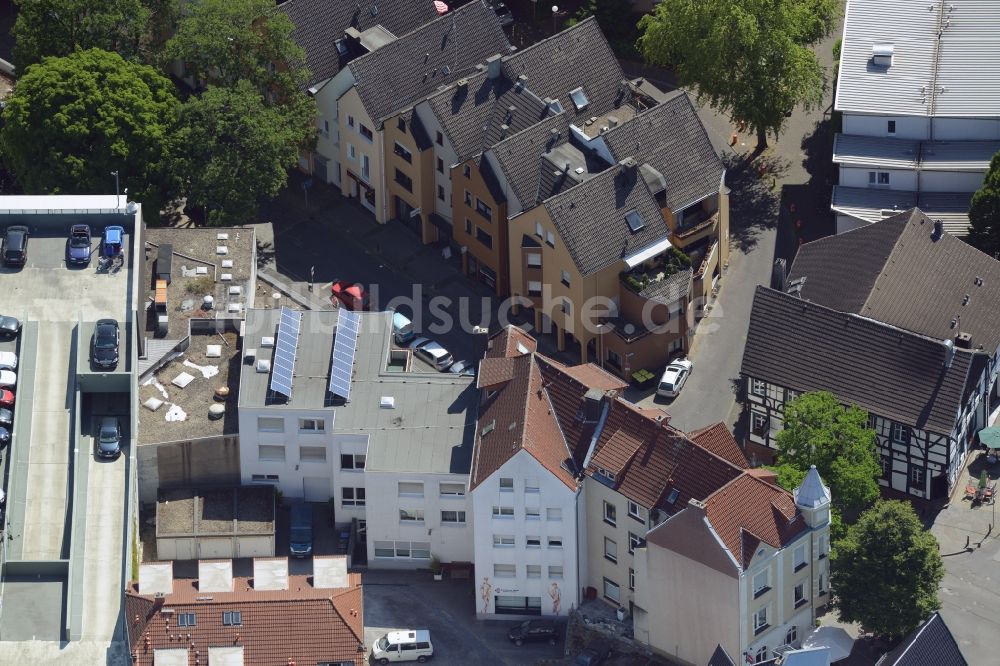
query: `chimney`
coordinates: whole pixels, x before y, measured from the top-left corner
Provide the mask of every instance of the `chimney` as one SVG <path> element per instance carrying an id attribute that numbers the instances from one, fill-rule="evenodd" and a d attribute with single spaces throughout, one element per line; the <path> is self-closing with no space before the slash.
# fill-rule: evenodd
<path id="1" fill-rule="evenodd" d="M 501 58 L 501 54 L 497 54 L 487 58 L 486 62 L 488 75 L 489 79 L 496 79 L 500 76 L 502 63 Z"/>
<path id="2" fill-rule="evenodd" d="M 936 241 L 940 240 L 944 233 L 943 222 L 940 220 L 935 220 L 933 223 L 933 231 L 931 237 L 932 241 Z"/>
<path id="3" fill-rule="evenodd" d="M 955 337 L 954 346 L 959 348 L 966 349 L 972 349 L 972 337 L 970 333 L 966 332 L 959 332 Z"/>
<path id="4" fill-rule="evenodd" d="M 635 159 L 631 157 L 627 157 L 619 162 L 620 172 L 625 182 L 628 183 L 634 182 L 635 176 L 637 169 L 637 163 Z"/>
<path id="5" fill-rule="evenodd" d="M 361 37 L 361 32 L 356 28 L 352 26 L 347 28 L 344 34 L 347 41 L 355 43 L 355 44 L 360 43 Z"/>
<path id="6" fill-rule="evenodd" d="M 590 389 L 585 395 L 583 401 L 583 420 L 586 422 L 595 422 L 599 420 L 601 412 L 601 403 L 604 397 L 603 392 L 598 389 Z"/>
<path id="7" fill-rule="evenodd" d="M 457 87 L 458 91 L 465 91 L 468 86 L 468 78 L 461 78 L 457 83 Z"/>
<path id="8" fill-rule="evenodd" d="M 944 365 L 945 370 L 950 367 L 954 358 L 955 352 L 955 344 L 951 339 L 943 341 L 946 351 Z"/>
<path id="9" fill-rule="evenodd" d="M 523 89 L 525 86 L 528 79 L 527 75 L 522 74 L 517 77 L 517 85 L 518 89 Z"/>

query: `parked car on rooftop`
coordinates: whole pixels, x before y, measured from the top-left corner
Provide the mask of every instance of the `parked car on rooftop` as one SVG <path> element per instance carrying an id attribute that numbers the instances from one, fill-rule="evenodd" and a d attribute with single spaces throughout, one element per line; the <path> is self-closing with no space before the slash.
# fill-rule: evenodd
<path id="1" fill-rule="evenodd" d="M 0 388 L 12 388 L 16 386 L 17 380 L 16 372 L 9 370 L 0 370 Z"/>
<path id="2" fill-rule="evenodd" d="M 76 224 L 71 227 L 67 243 L 67 262 L 73 264 L 86 266 L 91 261 L 92 247 L 92 237 L 90 227 L 85 224 Z"/>
<path id="3" fill-rule="evenodd" d="M 422 337 L 418 337 L 411 342 L 410 347 L 414 354 L 433 366 L 438 370 L 443 372 L 449 368 L 454 362 L 452 355 L 444 348 L 439 344 L 427 338 Z"/>
<path id="4" fill-rule="evenodd" d="M 7 337 L 16 337 L 19 333 L 21 329 L 21 325 L 20 321 L 13 317 L 0 315 L 0 335 Z"/>
<path id="5" fill-rule="evenodd" d="M 8 389 L 0 389 L 0 407 L 13 408 L 15 401 L 15 393 Z"/>
<path id="6" fill-rule="evenodd" d="M 0 370 L 17 370 L 18 358 L 16 352 L 5 351 L 0 351 Z"/>
<path id="7" fill-rule="evenodd" d="M 7 228 L 2 244 L 2 255 L 4 264 L 11 266 L 24 266 L 26 262 L 28 240 L 30 235 L 28 227 L 24 226 L 16 225 Z"/>

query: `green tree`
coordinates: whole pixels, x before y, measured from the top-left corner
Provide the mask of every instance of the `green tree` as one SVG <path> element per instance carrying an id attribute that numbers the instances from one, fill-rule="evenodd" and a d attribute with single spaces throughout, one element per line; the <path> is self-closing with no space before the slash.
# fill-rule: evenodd
<path id="1" fill-rule="evenodd" d="M 972 197 L 969 213 L 970 223 L 968 238 L 968 242 L 982 251 L 995 257 L 1000 251 L 1000 152 L 993 156 L 988 172 L 981 187 Z"/>
<path id="2" fill-rule="evenodd" d="M 857 511 L 863 509 L 880 495 L 877 480 L 881 473 L 876 446 L 875 432 L 867 427 L 867 414 L 856 406 L 845 408 L 828 392 L 804 393 L 785 405 L 783 430 L 779 432 L 776 440 L 779 479 L 792 473 L 804 475 L 811 465 L 815 465 L 822 478 L 830 485 L 834 505 L 842 510 Z"/>
<path id="3" fill-rule="evenodd" d="M 867 629 L 887 638 L 899 638 L 911 631 L 932 612 L 939 608 L 938 587 L 945 571 L 935 537 L 924 528 L 910 504 L 902 501 L 881 501 L 860 516 L 831 554 L 830 582 L 840 619 L 847 622 L 859 622 Z"/>
<path id="4" fill-rule="evenodd" d="M 25 72 L 28 66 L 40 62 L 45 56 L 66 56 L 78 49 L 98 48 L 119 53 L 126 58 L 136 57 L 150 26 L 151 10 L 143 0 L 17 0 L 18 13 L 12 32 L 15 40 L 13 52 L 14 62 L 20 74 Z M 153 0 L 160 3 L 164 0 Z"/>
<path id="5" fill-rule="evenodd" d="M 171 82 L 151 67 L 127 61 L 119 55 L 91 48 L 63 57 L 51 57 L 32 67 L 21 77 L 3 113 L 4 125 L 0 132 L 0 144 L 5 162 L 25 190 L 32 193 L 107 193 L 114 185 L 110 171 L 119 171 L 122 187 L 130 188 L 130 197 L 143 202 L 152 213 L 158 211 L 164 196 L 170 194 L 163 186 L 163 162 L 170 149 L 169 130 L 175 120 L 178 105 Z"/>
<path id="6" fill-rule="evenodd" d="M 258 91 L 247 81 L 240 81 L 232 88 L 211 86 L 200 96 L 191 97 L 181 108 L 175 135 L 178 148 L 169 169 L 179 181 L 181 190 L 187 197 L 189 206 L 204 211 L 207 223 L 220 225 L 243 224 L 253 215 L 260 200 L 274 197 L 286 183 L 288 169 L 296 164 L 300 134 L 293 118 L 284 114 L 280 108 L 267 107 Z"/>
<path id="7" fill-rule="evenodd" d="M 619 0 L 587 0 L 580 8 L 574 16 L 566 21 L 566 26 L 572 26 L 592 16 L 596 18 L 598 24 L 618 57 L 634 60 L 641 57 L 634 44 L 638 35 L 637 24 L 640 16 L 632 11 Z"/>
<path id="8" fill-rule="evenodd" d="M 787 113 L 800 103 L 808 109 L 818 106 L 822 101 L 825 84 L 823 69 L 809 46 L 830 32 L 839 13 L 839 3 L 834 0 L 663 0 L 652 14 L 643 17 L 639 24 L 641 35 L 638 41 L 639 50 L 651 64 L 672 67 L 681 86 L 694 86 L 699 97 L 721 112 L 728 114 L 734 122 L 745 121 L 757 135 L 757 153 L 767 148 L 767 132 L 780 133 Z"/>

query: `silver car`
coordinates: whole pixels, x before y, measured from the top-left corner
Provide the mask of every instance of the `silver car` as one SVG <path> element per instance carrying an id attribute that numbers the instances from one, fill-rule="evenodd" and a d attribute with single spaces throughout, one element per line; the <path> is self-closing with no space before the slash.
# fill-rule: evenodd
<path id="1" fill-rule="evenodd" d="M 418 337 L 411 343 L 410 347 L 414 354 L 432 365 L 438 370 L 443 372 L 449 368 L 454 362 L 452 355 L 444 348 L 440 344 L 423 337 Z"/>

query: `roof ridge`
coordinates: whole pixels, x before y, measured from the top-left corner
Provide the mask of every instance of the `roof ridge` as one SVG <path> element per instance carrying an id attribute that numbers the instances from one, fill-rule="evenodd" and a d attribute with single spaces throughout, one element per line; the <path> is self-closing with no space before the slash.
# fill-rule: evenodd
<path id="1" fill-rule="evenodd" d="M 919 211 L 915 206 L 907 211 L 904 211 L 883 221 L 879 224 L 889 223 L 902 222 L 901 228 L 892 245 L 891 249 L 883 262 L 869 291 L 861 305 L 860 311 L 864 311 L 868 306 L 872 296 L 878 288 L 880 283 L 885 275 L 885 268 L 892 260 L 895 253 L 896 253 L 903 235 L 910 224 Z M 903 215 L 906 215 L 905 221 L 901 219 Z"/>

